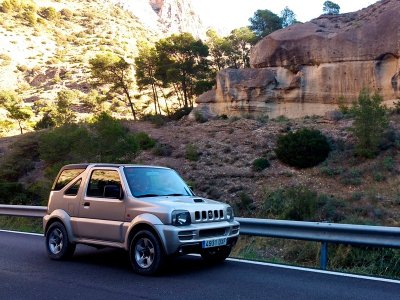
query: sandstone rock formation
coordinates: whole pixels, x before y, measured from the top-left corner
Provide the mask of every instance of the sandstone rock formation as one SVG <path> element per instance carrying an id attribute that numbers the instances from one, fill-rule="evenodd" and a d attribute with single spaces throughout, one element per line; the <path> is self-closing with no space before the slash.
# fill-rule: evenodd
<path id="1" fill-rule="evenodd" d="M 188 32 L 197 38 L 204 38 L 206 30 L 199 17 L 194 10 L 192 6 L 191 0 L 137 0 L 133 1 L 129 0 L 111 0 L 123 8 L 133 13 L 147 27 L 152 30 L 157 32 L 162 35 L 167 36 L 176 33 Z"/>
<path id="2" fill-rule="evenodd" d="M 361 89 L 366 88 L 378 91 L 385 100 L 394 100 L 400 96 L 400 0 L 383 0 L 360 11 L 339 15 L 323 15 L 304 24 L 297 24 L 275 32 L 261 40 L 251 51 L 251 69 L 237 70 L 224 70 L 217 75 L 216 89 L 198 97 L 197 102 L 202 110 L 207 106 L 207 110 L 216 114 L 231 114 L 247 112 L 267 113 L 271 118 L 282 114 L 293 117 L 316 114 L 320 115 L 335 108 L 340 100 L 350 103 L 356 98 Z"/>

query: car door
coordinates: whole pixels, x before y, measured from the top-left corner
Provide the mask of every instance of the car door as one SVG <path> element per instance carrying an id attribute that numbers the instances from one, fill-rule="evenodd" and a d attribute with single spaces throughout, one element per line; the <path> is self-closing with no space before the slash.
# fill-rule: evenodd
<path id="1" fill-rule="evenodd" d="M 78 236 L 81 238 L 95 240 L 121 242 L 123 241 L 122 230 L 122 226 L 124 221 L 125 211 L 125 202 L 117 191 L 117 186 L 121 192 L 123 191 L 120 176 L 118 169 L 106 168 L 94 168 L 91 172 L 86 185 L 86 192 L 83 196 L 79 208 Z"/>

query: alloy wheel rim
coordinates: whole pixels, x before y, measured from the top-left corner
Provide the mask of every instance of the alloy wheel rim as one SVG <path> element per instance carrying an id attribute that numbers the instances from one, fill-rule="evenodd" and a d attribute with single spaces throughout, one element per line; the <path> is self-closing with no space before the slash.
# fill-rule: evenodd
<path id="1" fill-rule="evenodd" d="M 63 247 L 63 234 L 59 228 L 55 228 L 51 233 L 49 239 L 49 245 L 50 251 L 54 254 L 59 254 L 61 251 Z"/>
<path id="2" fill-rule="evenodd" d="M 140 238 L 137 242 L 135 246 L 135 260 L 139 267 L 144 268 L 149 268 L 152 264 L 154 260 L 155 254 L 155 249 L 153 243 L 147 238 Z"/>

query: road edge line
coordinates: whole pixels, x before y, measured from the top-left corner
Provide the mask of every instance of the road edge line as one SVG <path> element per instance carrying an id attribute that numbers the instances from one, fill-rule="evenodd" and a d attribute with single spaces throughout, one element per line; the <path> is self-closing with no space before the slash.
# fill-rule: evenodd
<path id="1" fill-rule="evenodd" d="M 245 263 L 249 264 L 260 265 L 278 268 L 296 270 L 308 272 L 319 273 L 323 274 L 354 278 L 368 280 L 400 284 L 400 280 L 391 279 L 385 278 L 375 277 L 364 275 L 353 274 L 322 270 L 302 267 L 293 266 L 277 264 L 269 263 L 268 262 L 252 261 L 234 258 L 227 258 L 227 260 L 237 262 Z"/>

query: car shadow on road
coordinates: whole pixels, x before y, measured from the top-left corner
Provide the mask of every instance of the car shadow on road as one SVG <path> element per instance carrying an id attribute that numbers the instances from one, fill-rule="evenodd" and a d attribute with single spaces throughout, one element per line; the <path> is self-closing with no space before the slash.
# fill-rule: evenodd
<path id="1" fill-rule="evenodd" d="M 111 268 L 115 270 L 118 269 L 125 272 L 129 272 L 135 274 L 131 268 L 130 263 L 129 256 L 127 252 L 121 249 L 109 248 L 96 249 L 96 248 L 83 245 L 78 245 L 77 249 L 74 255 L 70 260 L 70 262 L 95 266 L 101 268 Z M 230 262 L 226 262 L 215 265 L 207 263 L 198 255 L 184 255 L 186 256 L 172 257 L 167 259 L 164 268 L 157 276 L 165 276 L 172 277 L 187 276 L 193 273 L 199 274 L 205 272 L 207 273 L 216 268 L 224 268 Z"/>

